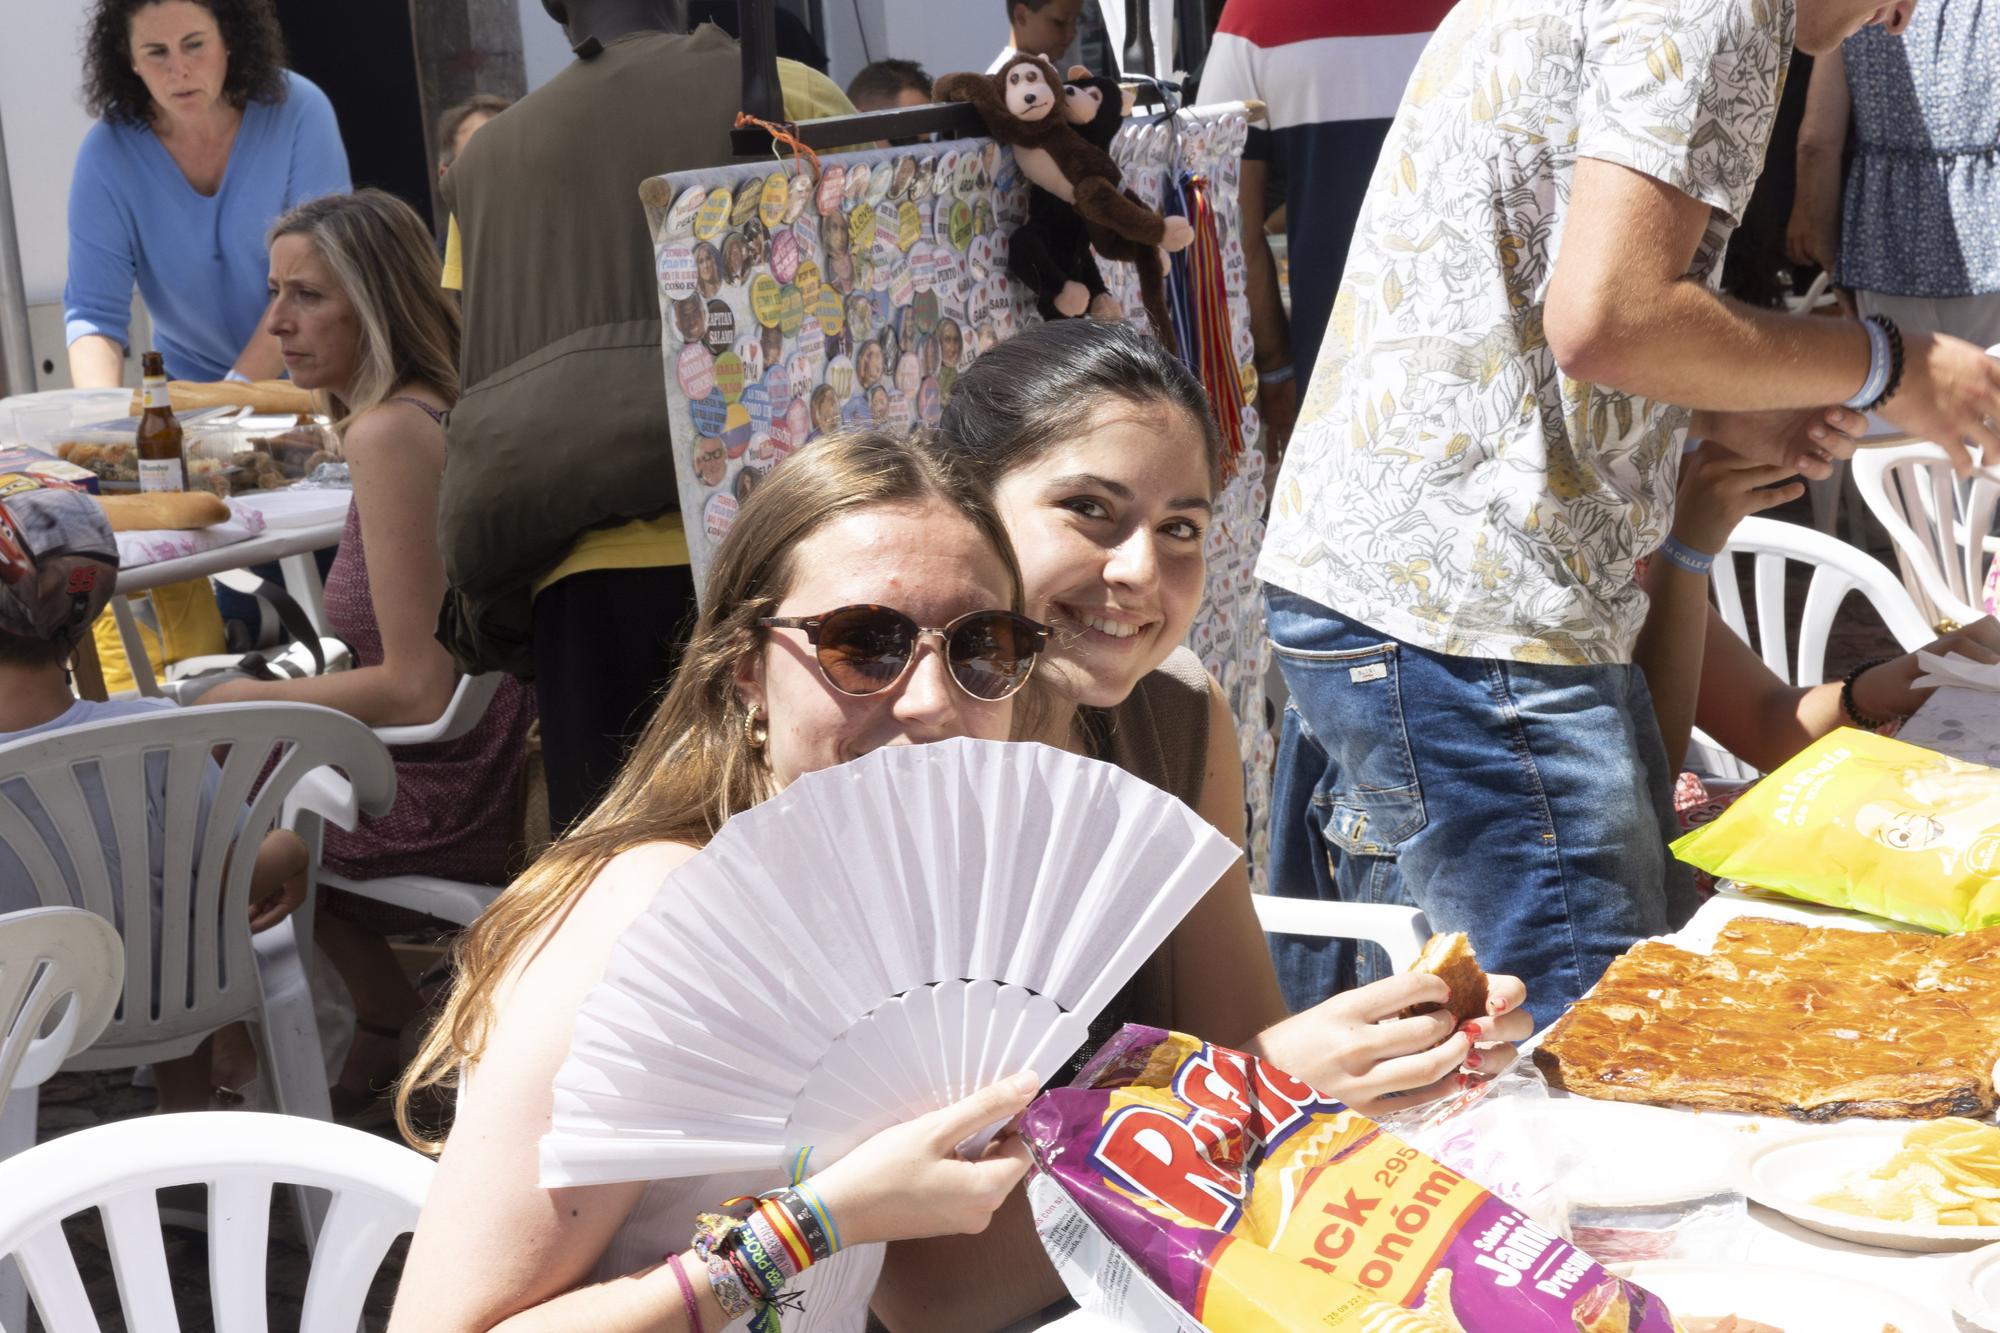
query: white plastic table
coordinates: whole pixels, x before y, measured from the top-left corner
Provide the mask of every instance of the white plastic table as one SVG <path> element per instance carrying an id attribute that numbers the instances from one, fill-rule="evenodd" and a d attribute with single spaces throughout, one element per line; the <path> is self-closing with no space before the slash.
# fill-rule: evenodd
<path id="1" fill-rule="evenodd" d="M 1721 1189 L 1740 1186 L 1736 1162 L 1748 1148 L 1777 1138 L 1813 1134 L 1815 1127 L 1783 1119 L 1606 1102 L 1553 1092 L 1544 1112 L 1544 1128 L 1570 1136 L 1588 1163 L 1642 1191 L 1646 1177 L 1677 1178 L 1682 1186 L 1710 1180 Z M 1753 1203 L 1733 1261 L 1798 1269 L 1858 1280 L 1894 1291 L 1930 1308 L 1942 1333 L 1967 1328 L 1952 1314 L 1946 1292 L 1949 1272 L 1962 1255 L 1905 1253 L 1836 1239 L 1799 1226 L 1777 1212 Z M 1966 689 L 1939 689 L 1903 727 L 1898 738 L 1973 762 L 1992 764 L 2000 760 L 2000 694 Z M 1669 942 L 1706 952 L 1721 924 L 1740 915 L 1755 915 L 1873 930 L 1908 928 L 1867 916 L 1771 896 L 1753 896 L 1725 891 L 1710 899 Z M 1650 1145 L 1647 1155 L 1631 1151 L 1639 1144 Z"/>
<path id="2" fill-rule="evenodd" d="M 327 634 L 322 582 L 313 553 L 340 540 L 352 491 L 329 489 L 250 493 L 236 498 L 239 503 L 265 511 L 269 527 L 253 538 L 178 558 L 121 569 L 112 608 L 136 686 L 142 695 L 158 696 L 160 692 L 127 597 L 161 586 L 278 560 L 286 587 L 321 634 Z"/>

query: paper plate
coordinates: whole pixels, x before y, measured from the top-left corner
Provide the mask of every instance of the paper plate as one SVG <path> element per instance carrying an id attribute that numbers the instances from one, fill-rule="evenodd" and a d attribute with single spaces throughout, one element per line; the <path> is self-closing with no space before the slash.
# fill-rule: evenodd
<path id="1" fill-rule="evenodd" d="M 1663 1299 L 1677 1317 L 1734 1315 L 1789 1330 L 1809 1330 L 1813 1333 L 1881 1333 L 1886 1325 L 1908 1333 L 1937 1328 L 1939 1314 L 1899 1294 L 1846 1278 L 1809 1270 L 1744 1264 L 1659 1261 L 1617 1266 L 1614 1271 Z"/>
<path id="2" fill-rule="evenodd" d="M 1954 1263 L 1949 1281 L 1948 1294 L 1955 1312 L 1975 1327 L 1991 1333 L 2000 1333 L 2000 1245 L 1994 1245 L 1968 1254 Z"/>
<path id="3" fill-rule="evenodd" d="M 1922 1224 L 1878 1219 L 1816 1206 L 1811 1200 L 1840 1188 L 1851 1172 L 1872 1170 L 1898 1150 L 1913 1121 L 1851 1122 L 1828 1126 L 1752 1148 L 1742 1159 L 1744 1194 L 1808 1228 L 1845 1240 L 1897 1250 L 1931 1252 L 1971 1249 L 2000 1241 L 2000 1226 Z"/>

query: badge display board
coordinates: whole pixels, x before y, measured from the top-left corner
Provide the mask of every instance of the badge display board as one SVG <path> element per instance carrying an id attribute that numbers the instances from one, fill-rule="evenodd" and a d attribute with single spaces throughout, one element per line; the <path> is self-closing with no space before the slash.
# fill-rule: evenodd
<path id="1" fill-rule="evenodd" d="M 1008 238 L 1027 215 L 1029 188 L 1008 149 L 983 138 L 822 156 L 818 167 L 788 159 L 677 173 L 645 182 L 665 329 L 664 364 L 676 476 L 697 585 L 744 497 L 791 450 L 839 426 L 936 424 L 957 375 L 981 352 L 1037 318 L 1033 295 L 1006 271 Z M 1238 722 L 1248 787 L 1253 865 L 1261 866 L 1275 744 L 1262 686 L 1269 656 L 1261 600 L 1252 572 L 1263 535 L 1266 481 L 1256 409 L 1242 408 L 1243 452 L 1218 502 L 1207 540 L 1208 588 L 1188 641 L 1222 684 Z M 1248 398 L 1255 382 L 1236 191 L 1247 121 L 1241 105 L 1184 109 L 1170 119 L 1128 122 L 1111 149 L 1131 190 L 1157 208 L 1173 173 L 1196 172 L 1212 182 L 1233 350 Z M 1099 259 L 1107 287 L 1138 327 L 1146 326 L 1132 266 Z"/>

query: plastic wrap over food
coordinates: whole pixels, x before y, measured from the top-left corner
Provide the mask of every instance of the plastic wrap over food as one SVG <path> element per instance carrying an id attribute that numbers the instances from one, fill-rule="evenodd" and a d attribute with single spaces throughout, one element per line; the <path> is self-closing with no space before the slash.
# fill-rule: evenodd
<path id="1" fill-rule="evenodd" d="M 1659 1298 L 1607 1273 L 1586 1255 L 1515 1208 L 1361 1116 L 1260 1060 L 1180 1034 L 1133 1025 L 1116 1035 L 1069 1087 L 1048 1091 L 1028 1109 L 1021 1128 L 1036 1167 L 1029 1191 L 1044 1246 L 1080 1304 L 1131 1329 L 1259 1333 L 1273 1328 L 1402 1333 L 1672 1333 L 1671 1315 Z"/>

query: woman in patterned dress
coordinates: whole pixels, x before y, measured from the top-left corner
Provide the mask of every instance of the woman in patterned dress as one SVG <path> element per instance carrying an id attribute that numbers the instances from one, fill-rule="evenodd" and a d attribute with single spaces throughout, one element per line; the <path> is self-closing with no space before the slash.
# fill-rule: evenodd
<path id="1" fill-rule="evenodd" d="M 445 587 L 435 519 L 445 450 L 441 420 L 457 394 L 458 309 L 438 285 L 439 260 L 423 223 L 406 204 L 379 190 L 316 199 L 287 214 L 272 230 L 267 330 L 277 339 L 294 382 L 328 394 L 355 488 L 345 530 L 324 590 L 329 626 L 353 649 L 355 669 L 306 679 L 227 681 L 202 693 L 202 704 L 259 700 L 314 703 L 344 711 L 373 726 L 424 724 L 441 717 L 457 683 L 453 660 L 433 635 Z M 363 819 L 353 832 L 328 827 L 323 856 L 330 869 L 352 879 L 413 872 L 478 883 L 503 883 L 510 867 L 533 696 L 511 678 L 495 694 L 479 724 L 458 740 L 395 748 L 397 795 L 390 812 Z M 329 891 L 318 937 L 353 995 L 358 1028 L 334 1094 L 336 1114 L 382 1116 L 387 1107 L 375 1097 L 399 1069 L 399 1036 L 421 1005 L 382 937 L 343 895 Z"/>

